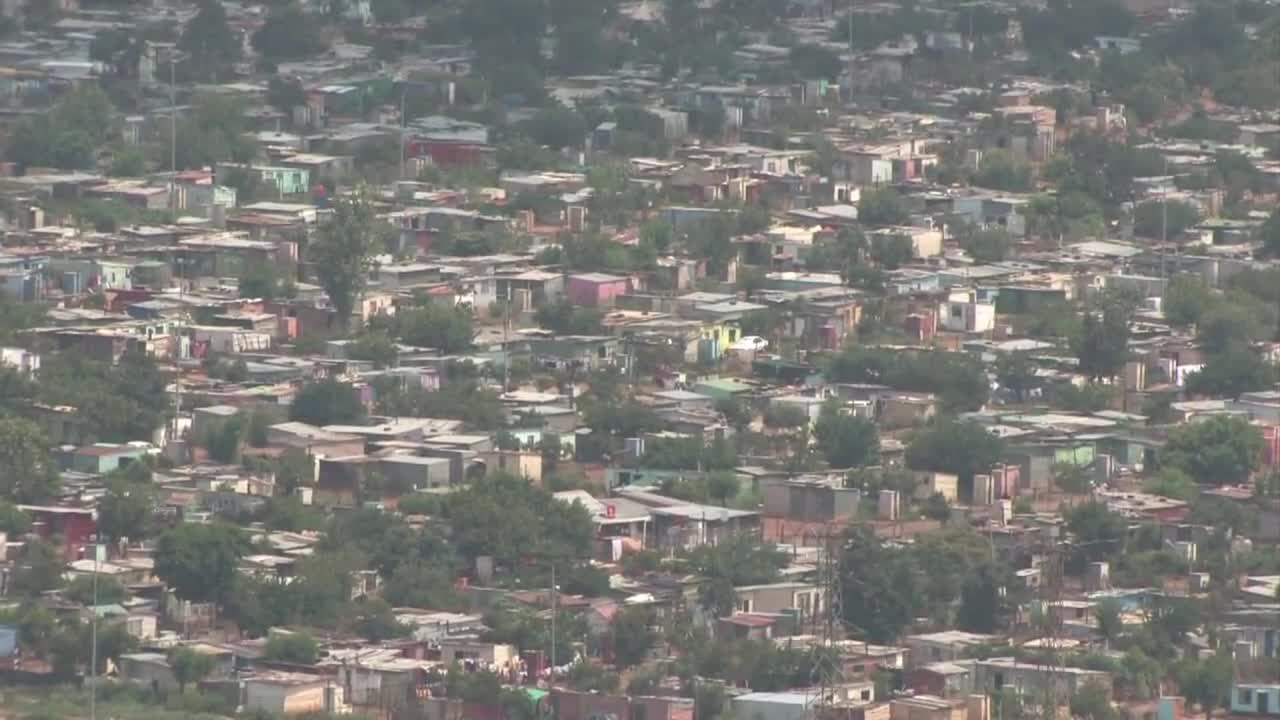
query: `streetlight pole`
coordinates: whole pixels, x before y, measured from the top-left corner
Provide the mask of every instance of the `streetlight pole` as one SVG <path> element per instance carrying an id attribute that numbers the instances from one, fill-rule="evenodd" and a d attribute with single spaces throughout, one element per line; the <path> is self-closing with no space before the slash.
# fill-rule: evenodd
<path id="1" fill-rule="evenodd" d="M 551 566 L 551 626 L 550 649 L 550 662 L 549 685 L 554 685 L 554 675 L 556 667 L 556 647 L 557 643 L 556 630 L 557 598 L 556 571 L 556 566 L 553 560 Z"/>
<path id="2" fill-rule="evenodd" d="M 176 193 L 176 66 L 178 59 L 176 48 L 170 53 L 170 95 L 171 105 L 170 120 L 171 130 L 170 147 L 171 163 L 170 196 L 171 209 L 176 215 L 178 208 Z"/>
<path id="3" fill-rule="evenodd" d="M 92 594 L 93 600 L 91 612 L 91 656 L 90 679 L 90 720 L 96 720 L 97 649 L 98 591 L 98 581 L 100 557 L 102 549 L 95 535 L 93 539 L 94 567 L 92 582 Z"/>

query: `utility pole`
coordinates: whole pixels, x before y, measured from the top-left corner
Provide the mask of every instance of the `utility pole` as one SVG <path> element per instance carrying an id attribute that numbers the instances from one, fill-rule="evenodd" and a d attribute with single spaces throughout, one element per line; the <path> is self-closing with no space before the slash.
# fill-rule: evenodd
<path id="1" fill-rule="evenodd" d="M 1167 261 L 1167 199 L 1169 175 L 1168 172 L 1168 156 L 1164 155 L 1164 177 L 1161 184 L 1162 189 L 1161 216 L 1161 277 L 1164 278 L 1168 276 Z"/>
<path id="2" fill-rule="evenodd" d="M 171 154 L 170 203 L 172 211 L 176 214 L 178 207 L 176 192 L 176 66 L 178 59 L 176 47 L 170 52 L 170 90 L 171 110 L 170 114 L 171 136 L 170 148 Z"/>
<path id="3" fill-rule="evenodd" d="M 406 102 L 407 86 L 402 84 L 401 90 L 400 107 L 400 133 L 399 142 L 400 146 L 399 161 L 399 179 L 403 182 L 405 179 L 406 150 L 405 139 L 405 132 L 407 121 L 406 114 Z"/>
<path id="4" fill-rule="evenodd" d="M 850 0 L 848 14 L 848 40 L 849 64 L 848 68 L 849 80 L 849 101 L 852 101 L 853 95 L 855 59 L 854 48 L 854 30 L 853 26 L 854 14 L 853 0 Z"/>
<path id="5" fill-rule="evenodd" d="M 94 567 L 92 586 L 93 605 L 91 619 L 91 648 L 90 687 L 90 720 L 96 720 L 97 648 L 98 602 L 98 581 L 99 567 L 103 546 L 98 543 L 96 534 L 93 539 Z"/>
<path id="6" fill-rule="evenodd" d="M 549 685 L 553 686 L 556 666 L 556 647 L 557 643 L 556 628 L 557 601 L 556 566 L 553 560 L 551 566 L 551 622 L 550 645 L 550 662 Z"/>

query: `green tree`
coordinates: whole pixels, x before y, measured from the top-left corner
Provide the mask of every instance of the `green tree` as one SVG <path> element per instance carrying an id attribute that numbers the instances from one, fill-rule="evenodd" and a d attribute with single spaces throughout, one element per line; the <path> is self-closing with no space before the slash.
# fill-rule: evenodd
<path id="1" fill-rule="evenodd" d="M 1172 324 L 1184 327 L 1197 324 L 1205 311 L 1217 303 L 1217 297 L 1202 279 L 1188 274 L 1176 276 L 1170 280 L 1162 300 L 1162 309 L 1166 320 Z"/>
<path id="2" fill-rule="evenodd" d="M 346 356 L 351 359 L 373 362 L 375 369 L 379 369 L 394 366 L 398 358 L 399 351 L 394 340 L 384 332 L 372 331 L 357 336 L 346 348 Z"/>
<path id="3" fill-rule="evenodd" d="M 657 639 L 657 633 L 653 628 L 653 619 L 650 609 L 639 607 L 631 607 L 623 610 L 616 615 L 611 626 L 615 662 L 622 667 L 632 667 L 642 663 Z"/>
<path id="4" fill-rule="evenodd" d="M 910 208 L 907 201 L 900 193 L 890 188 L 880 188 L 863 191 L 858 204 L 858 218 L 861 223 L 869 225 L 907 225 L 910 220 Z"/>
<path id="5" fill-rule="evenodd" d="M 199 10 L 183 29 L 177 46 L 187 57 L 183 68 L 199 79 L 215 82 L 220 78 L 226 79 L 231 76 L 234 64 L 240 57 L 240 43 L 229 26 L 224 8 L 220 3 L 213 0 L 203 0 L 198 3 Z"/>
<path id="6" fill-rule="evenodd" d="M 874 422 L 854 415 L 843 413 L 837 404 L 829 403 L 823 407 L 814 432 L 818 447 L 832 467 L 847 468 L 878 464 L 880 452 L 880 444 L 877 428 Z"/>
<path id="7" fill-rule="evenodd" d="M 1197 224 L 1201 218 L 1200 210 L 1193 204 L 1177 201 L 1165 202 L 1152 200 L 1139 204 L 1133 209 L 1133 218 L 1134 234 L 1145 237 L 1159 238 L 1165 235 L 1172 239 L 1178 238 L 1189 228 Z"/>
<path id="8" fill-rule="evenodd" d="M 164 533 L 158 538 L 153 556 L 155 574 L 185 600 L 197 602 L 223 602 L 231 596 L 237 579 L 237 566 L 248 545 L 239 529 L 231 526 L 183 523 Z"/>
<path id="9" fill-rule="evenodd" d="M 893 642 L 915 617 L 922 597 L 919 574 L 907 551 L 902 549 L 885 547 L 870 531 L 860 528 L 849 533 L 842 551 L 840 566 L 844 619 L 851 627 L 861 631 L 869 642 Z"/>
<path id="10" fill-rule="evenodd" d="M 1277 380 L 1277 368 L 1252 349 L 1233 343 L 1223 351 L 1210 355 L 1202 369 L 1186 377 L 1186 392 L 1195 396 L 1238 398 L 1241 394 L 1270 388 Z"/>
<path id="11" fill-rule="evenodd" d="M 971 632 L 993 634 L 1001 627 L 1008 609 L 1006 601 L 1002 596 L 1010 584 L 998 566 L 993 563 L 984 563 L 966 577 L 961 589 L 959 607 L 957 611 L 957 626 L 961 629 Z"/>
<path id="12" fill-rule="evenodd" d="M 238 286 L 239 297 L 265 300 L 270 301 L 288 296 L 297 289 L 285 278 L 281 278 L 276 269 L 272 265 L 265 263 L 256 263 L 248 266 L 239 279 Z"/>
<path id="13" fill-rule="evenodd" d="M 1080 331 L 1071 341 L 1072 350 L 1079 360 L 1079 370 L 1095 381 L 1116 375 L 1128 360 L 1129 311 L 1116 303 L 1110 303 L 1099 313 L 1089 312 L 1085 314 Z"/>
<path id="14" fill-rule="evenodd" d="M 1163 466 L 1180 469 L 1199 483 L 1215 485 L 1244 483 L 1258 467 L 1263 446 L 1261 432 L 1246 419 L 1226 416 L 1213 416 L 1208 418 L 1176 427 L 1170 433 L 1160 459 Z"/>
<path id="15" fill-rule="evenodd" d="M 961 247 L 978 263 L 989 263 L 1003 261 L 1009 253 L 1012 243 L 1012 238 L 1006 230 L 999 228 L 981 229 L 964 235 L 960 241 Z"/>
<path id="16" fill-rule="evenodd" d="M 112 541 L 119 541 L 126 538 L 136 542 L 148 537 L 151 531 L 154 505 L 154 495 L 149 485 L 141 483 L 132 483 L 122 478 L 111 480 L 108 485 L 107 492 L 99 501 L 97 510 L 99 532 Z"/>
<path id="17" fill-rule="evenodd" d="M 1003 442 L 981 425 L 972 422 L 943 418 L 918 431 L 912 436 L 906 451 L 906 462 L 911 469 L 954 473 L 967 482 L 975 474 L 985 473 L 999 460 L 1003 450 Z"/>
<path id="18" fill-rule="evenodd" d="M 317 277 L 332 303 L 339 323 L 344 327 L 349 325 L 355 305 L 364 293 L 369 271 L 374 267 L 374 255 L 380 251 L 382 222 L 376 218 L 373 207 L 368 199 L 362 196 L 335 200 L 333 216 L 321 226 L 307 248 L 307 259 L 314 265 Z"/>
<path id="19" fill-rule="evenodd" d="M 175 680 L 179 685 L 179 693 L 184 695 L 186 686 L 193 683 L 197 683 L 211 673 L 214 667 L 212 656 L 188 647 L 180 647 L 170 652 L 168 659 L 168 664 Z"/>
<path id="20" fill-rule="evenodd" d="M 329 379 L 310 383 L 299 390 L 290 407 L 290 419 L 318 426 L 337 424 L 354 424 L 364 417 L 364 409 L 355 390 L 352 386 Z"/>
<path id="21" fill-rule="evenodd" d="M 105 140 L 111 123 L 103 121 L 112 116 L 112 106 L 106 94 L 95 84 L 84 84 L 65 95 L 48 111 L 35 119 L 18 124 L 9 137 L 7 158 L 25 167 L 46 166 L 64 169 L 88 169 L 94 166 L 97 149 Z"/>
<path id="22" fill-rule="evenodd" d="M 1025 163 L 1020 161 L 1009 151 L 993 150 L 985 153 L 974 178 L 974 184 L 986 188 L 1010 192 L 1024 192 L 1032 189 L 1032 180 L 1030 167 Z"/>
<path id="23" fill-rule="evenodd" d="M 1257 232 L 1261 245 L 1258 251 L 1259 256 L 1266 258 L 1273 258 L 1280 257 L 1280 209 L 1275 209 L 1269 216 Z"/>
<path id="24" fill-rule="evenodd" d="M 1035 367 L 1027 352 L 1015 352 L 1002 354 L 996 358 L 995 370 L 996 378 L 1000 386 L 1012 392 L 1018 402 L 1023 402 L 1029 392 L 1040 387 L 1041 383 L 1037 376 Z"/>
<path id="25" fill-rule="evenodd" d="M 443 353 L 452 354 L 470 347 L 473 338 L 470 312 L 460 307 L 448 307 L 437 304 L 429 304 L 423 307 L 408 311 L 396 318 L 403 341 L 407 344 L 438 349 Z"/>
<path id="26" fill-rule="evenodd" d="M 10 593 L 23 596 L 34 597 L 51 590 L 59 588 L 63 583 L 64 564 L 53 546 L 41 540 L 31 540 L 26 543 L 22 556 L 14 570 L 10 586 Z"/>
<path id="27" fill-rule="evenodd" d="M 1107 508 L 1104 502 L 1091 501 L 1074 506 L 1066 516 L 1067 527 L 1076 537 L 1084 558 L 1095 561 L 1103 559 L 1119 549 L 1127 531 L 1127 524 L 1123 517 Z"/>
<path id="28" fill-rule="evenodd" d="M 28 421 L 13 417 L 0 417 L 0 497 L 23 502 L 37 502 L 48 498 L 57 484 L 56 471 L 49 455 L 46 439 L 38 426 Z"/>
<path id="29" fill-rule="evenodd" d="M 15 539 L 27 533 L 31 526 L 31 518 L 29 514 L 19 508 L 13 503 L 6 500 L 0 499 L 0 532 L 6 533 L 9 538 Z"/>
<path id="30" fill-rule="evenodd" d="M 1095 609 L 1096 626 L 1098 634 L 1109 647 L 1115 641 L 1119 638 L 1123 631 L 1123 623 L 1122 608 L 1119 602 L 1113 598 L 1106 598 L 1099 602 Z"/>
<path id="31" fill-rule="evenodd" d="M 526 556 L 546 561 L 585 557 L 589 551 L 593 535 L 590 519 L 581 505 L 559 502 L 550 493 L 521 478 L 499 473 L 474 482 L 449 497 L 445 513 L 453 529 L 453 539 L 459 552 L 470 561 L 481 555 L 491 555 L 501 567 L 516 568 Z"/>
<path id="32" fill-rule="evenodd" d="M 113 578 L 105 577 L 99 578 L 97 582 L 96 601 L 94 590 L 94 581 L 92 575 L 81 575 L 74 578 L 63 591 L 66 597 L 84 605 L 96 604 L 101 605 L 120 603 L 127 597 L 126 588 Z"/>
<path id="33" fill-rule="evenodd" d="M 1070 699 L 1070 710 L 1072 716 L 1086 720 L 1119 720 L 1120 715 L 1111 702 L 1111 691 L 1099 683 L 1091 682 L 1086 684 L 1075 692 Z"/>
<path id="34" fill-rule="evenodd" d="M 317 643 L 311 635 L 302 632 L 276 633 L 269 639 L 264 648 L 264 657 L 269 660 L 304 665 L 313 665 L 319 655 L 319 648 Z"/>
<path id="35" fill-rule="evenodd" d="M 264 23 L 252 36 L 251 42 L 255 50 L 271 61 L 305 59 L 326 49 L 329 43 L 318 20 L 305 12 L 297 2 L 285 2 L 275 6 L 270 10 Z"/>
<path id="36" fill-rule="evenodd" d="M 391 606 L 384 600 L 380 598 L 371 598 L 358 605 L 354 620 L 353 628 L 358 635 L 372 642 L 379 642 L 407 635 L 410 629 L 398 621 Z"/>
<path id="37" fill-rule="evenodd" d="M 1081 494 L 1090 492 L 1093 487 L 1092 480 L 1084 468 L 1073 463 L 1055 463 L 1051 469 L 1054 482 L 1063 492 L 1073 494 Z"/>
<path id="38" fill-rule="evenodd" d="M 1199 487 L 1193 479 L 1179 468 L 1171 466 L 1167 466 L 1160 469 L 1158 473 L 1144 482 L 1143 487 L 1144 492 L 1190 502 L 1195 500 L 1199 493 Z"/>

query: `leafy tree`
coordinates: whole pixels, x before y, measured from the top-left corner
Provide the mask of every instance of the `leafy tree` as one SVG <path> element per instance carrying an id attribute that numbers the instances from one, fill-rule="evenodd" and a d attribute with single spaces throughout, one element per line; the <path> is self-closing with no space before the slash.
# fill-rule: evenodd
<path id="1" fill-rule="evenodd" d="M 438 349 L 443 353 L 451 354 L 470 347 L 473 337 L 472 332 L 471 317 L 468 311 L 462 308 L 452 308 L 437 304 L 429 304 L 423 307 L 409 311 L 397 317 L 397 322 L 402 338 L 407 344 Z"/>
<path id="2" fill-rule="evenodd" d="M 178 169 L 199 168 L 225 161 L 244 163 L 253 161 L 258 149 L 256 143 L 248 133 L 244 112 L 246 104 L 241 99 L 213 94 L 202 94 L 195 98 L 193 110 L 188 117 L 179 120 L 177 127 L 176 160 Z M 169 148 L 169 129 L 166 125 L 162 131 L 163 136 L 161 146 Z M 166 151 L 161 165 L 167 167 L 171 159 Z M 228 184 L 238 184 L 228 178 Z"/>
<path id="3" fill-rule="evenodd" d="M 84 605 L 95 604 L 94 583 L 92 575 L 81 575 L 73 579 L 63 592 L 67 598 Z M 97 582 L 96 604 L 101 605 L 118 603 L 124 600 L 127 594 L 123 584 L 111 577 L 100 577 Z"/>
<path id="4" fill-rule="evenodd" d="M 886 270 L 895 270 L 910 261 L 914 255 L 914 250 L 910 238 L 902 234 L 876 235 L 870 245 L 870 257 L 877 265 Z"/>
<path id="5" fill-rule="evenodd" d="M 838 55 L 819 45 L 796 45 L 791 48 L 788 59 L 788 66 L 794 70 L 799 76 L 806 78 L 822 78 L 835 79 L 842 71 L 843 65 Z"/>
<path id="6" fill-rule="evenodd" d="M 1246 419 L 1236 417 L 1215 416 L 1176 427 L 1170 433 L 1161 457 L 1162 465 L 1179 469 L 1198 482 L 1215 485 L 1234 484 L 1245 482 L 1257 468 L 1262 450 L 1261 432 Z"/>
<path id="7" fill-rule="evenodd" d="M 945 522 L 951 517 L 951 507 L 945 496 L 941 493 L 933 493 L 920 504 L 920 512 L 924 517 L 941 522 Z"/>
<path id="8" fill-rule="evenodd" d="M 895 190 L 888 188 L 880 188 L 864 191 L 861 195 L 858 205 L 858 216 L 861 223 L 869 225 L 907 225 L 910 220 L 910 208 L 905 198 Z"/>
<path id="9" fill-rule="evenodd" d="M 869 642 L 890 642 L 896 639 L 915 617 L 921 596 L 919 576 L 905 549 L 885 547 L 870 531 L 861 528 L 850 532 L 841 555 L 840 580 L 842 586 L 844 619 L 851 627 L 861 631 Z"/>
<path id="10" fill-rule="evenodd" d="M 384 587 L 384 595 L 388 601 L 397 606 L 446 610 L 460 610 L 463 606 L 454 589 L 454 575 L 448 567 L 419 560 L 400 564 L 393 570 Z"/>
<path id="11" fill-rule="evenodd" d="M 372 206 L 366 197 L 340 198 L 334 204 L 333 218 L 320 227 L 315 238 L 307 245 L 307 258 L 314 264 L 319 282 L 323 286 L 336 313 L 338 321 L 344 327 L 349 324 L 356 304 L 364 292 L 368 274 L 374 265 L 374 256 L 379 250 L 381 221 L 377 220 Z"/>
<path id="12" fill-rule="evenodd" d="M 960 241 L 961 246 L 977 263 L 987 263 L 1003 261 L 1008 254 L 1013 241 L 1008 231 L 999 228 L 977 230 L 963 236 Z"/>
<path id="13" fill-rule="evenodd" d="M 310 383 L 299 390 L 290 408 L 290 419 L 314 425 L 349 424 L 355 423 L 364 417 L 364 409 L 355 390 L 352 386 L 329 379 Z"/>
<path id="14" fill-rule="evenodd" d="M 787 556 L 771 544 L 765 544 L 745 535 L 732 537 L 716 545 L 703 545 L 690 549 L 681 559 L 692 572 L 711 578 L 725 577 L 732 586 L 762 584 L 775 581 L 788 561 Z"/>
<path id="15" fill-rule="evenodd" d="M 1076 537 L 1084 557 L 1090 560 L 1100 560 L 1119 549 L 1127 530 L 1127 524 L 1123 517 L 1107 508 L 1104 503 L 1091 500 L 1073 507 L 1067 515 L 1067 527 Z"/>
<path id="16" fill-rule="evenodd" d="M 150 535 L 154 505 L 154 497 L 149 485 L 138 483 L 131 483 L 123 479 L 114 479 L 108 486 L 107 493 L 99 501 L 97 510 L 99 532 L 112 541 L 118 541 L 124 538 L 140 541 Z"/>
<path id="17" fill-rule="evenodd" d="M 304 665 L 312 665 L 318 657 L 319 651 L 318 645 L 311 635 L 302 632 L 277 633 L 269 639 L 264 648 L 264 657 L 269 660 Z"/>
<path id="18" fill-rule="evenodd" d="M 250 298 L 271 301 L 279 298 L 288 297 L 297 292 L 289 278 L 282 278 L 275 268 L 269 264 L 263 263 L 256 263 L 247 267 L 244 273 L 240 276 L 238 284 L 238 293 L 241 298 Z"/>
<path id="19" fill-rule="evenodd" d="M 374 331 L 359 335 L 346 347 L 346 355 L 349 359 L 368 361 L 373 363 L 377 370 L 395 365 L 399 352 L 394 340 L 384 332 Z"/>
<path id="20" fill-rule="evenodd" d="M 1092 413 L 1106 409 L 1114 396 L 1116 390 L 1111 386 L 1095 383 L 1086 383 L 1082 385 L 1068 384 L 1056 386 L 1053 393 L 1053 402 L 1054 406 L 1069 412 Z"/>
<path id="21" fill-rule="evenodd" d="M 1237 344 L 1232 344 L 1224 351 L 1210 355 L 1202 369 L 1188 376 L 1186 380 L 1187 394 L 1200 396 L 1237 398 L 1244 393 L 1266 389 L 1277 381 L 1277 367 L 1264 359 L 1261 354 Z"/>
<path id="22" fill-rule="evenodd" d="M 198 4 L 199 11 L 184 28 L 178 43 L 179 49 L 188 56 L 186 67 L 200 79 L 217 82 L 218 78 L 228 78 L 231 74 L 233 65 L 240 57 L 240 44 L 231 30 L 223 6 L 214 0 L 204 0 Z"/>
<path id="23" fill-rule="evenodd" d="M 115 365 L 86 359 L 82 354 L 62 353 L 43 359 L 41 371 L 40 399 L 46 403 L 70 405 L 77 408 L 95 436 L 104 441 L 121 442 L 150 438 L 153 432 L 165 422 L 173 409 L 166 389 L 167 382 L 152 358 L 140 352 L 127 351 Z"/>
<path id="24" fill-rule="evenodd" d="M 31 526 L 31 519 L 28 513 L 19 509 L 14 503 L 0 499 L 0 532 L 6 533 L 10 539 L 15 539 L 27 533 Z"/>
<path id="25" fill-rule="evenodd" d="M 1106 598 L 1099 602 L 1095 610 L 1097 632 L 1108 645 L 1118 639 L 1123 631 L 1122 607 L 1118 601 L 1113 598 Z"/>
<path id="26" fill-rule="evenodd" d="M 1165 202 L 1153 200 L 1139 204 L 1133 210 L 1134 233 L 1140 236 L 1158 238 L 1165 234 L 1170 238 L 1178 238 L 1189 228 L 1198 223 L 1201 217 L 1199 209 L 1195 205 L 1178 201 Z M 1167 204 L 1167 208 L 1161 208 Z"/>
<path id="27" fill-rule="evenodd" d="M 631 667 L 642 663 L 657 639 L 657 632 L 652 628 L 653 620 L 650 610 L 640 607 L 631 607 L 618 613 L 611 626 L 615 662 L 622 667 Z"/>
<path id="28" fill-rule="evenodd" d="M 975 474 L 985 473 L 999 460 L 1003 450 L 1003 442 L 981 425 L 972 422 L 943 418 L 918 431 L 912 436 L 906 451 L 906 463 L 912 469 L 954 473 L 967 481 Z"/>
<path id="29" fill-rule="evenodd" d="M 845 468 L 878 464 L 880 446 L 878 432 L 874 422 L 857 416 L 842 413 L 837 405 L 829 403 L 823 407 L 815 429 L 815 436 L 818 447 L 832 467 Z"/>
<path id="30" fill-rule="evenodd" d="M 527 556 L 546 560 L 586 557 L 591 544 L 592 526 L 586 512 L 580 505 L 564 503 L 553 498 L 549 492 L 535 487 L 523 479 L 500 473 L 475 482 L 449 497 L 445 512 L 453 529 L 453 538 L 459 552 L 470 560 L 482 555 L 491 555 L 501 567 L 514 568 Z"/>
<path id="31" fill-rule="evenodd" d="M 528 120 L 521 123 L 521 128 L 534 142 L 557 150 L 568 147 L 577 147 L 582 145 L 588 131 L 582 115 L 561 105 L 554 105 L 537 110 Z"/>
<path id="32" fill-rule="evenodd" d="M 272 8 L 262 26 L 250 39 L 254 49 L 270 60 L 300 60 L 317 54 L 328 47 L 328 42 L 317 20 L 305 12 L 300 5 L 294 2 L 286 2 Z"/>
<path id="33" fill-rule="evenodd" d="M 1002 594 L 1009 584 L 1000 567 L 992 563 L 984 563 L 977 570 L 966 577 L 960 593 L 960 604 L 957 614 L 957 624 L 959 628 L 970 632 L 991 634 L 996 632 L 1001 626 L 1008 610 L 1007 604 Z"/>
<path id="34" fill-rule="evenodd" d="M 237 413 L 233 416 L 210 423 L 200 439 L 211 460 L 225 464 L 235 464 L 239 462 L 241 446 L 244 440 L 247 423 L 245 413 Z"/>
<path id="35" fill-rule="evenodd" d="M 197 683 L 211 673 L 214 667 L 213 657 L 188 647 L 180 647 L 169 653 L 168 664 L 179 686 L 179 693 L 184 695 L 187 684 Z"/>
<path id="36" fill-rule="evenodd" d="M 600 311 L 594 308 L 574 306 L 562 298 L 557 301 L 541 305 L 535 313 L 534 320 L 541 327 L 559 334 L 580 335 L 598 335 L 604 332 L 601 322 L 603 317 Z"/>
<path id="37" fill-rule="evenodd" d="M 50 457 L 45 437 L 38 426 L 28 421 L 14 417 L 0 417 L 0 496 L 22 502 L 33 502 L 47 499 L 57 484 L 56 471 Z"/>
<path id="38" fill-rule="evenodd" d="M 98 146 L 105 141 L 110 124 L 103 120 L 111 116 L 112 109 L 110 100 L 102 90 L 92 83 L 78 87 L 63 97 L 46 113 L 39 118 L 20 123 L 13 131 L 8 142 L 8 158 L 24 167 L 47 166 L 65 169 L 92 169 L 96 160 L 95 152 Z"/>
<path id="39" fill-rule="evenodd" d="M 1144 492 L 1181 500 L 1189 502 L 1195 500 L 1199 493 L 1198 485 L 1191 477 L 1177 467 L 1168 466 L 1161 468 L 1156 475 L 1144 482 L 1143 487 Z"/>
<path id="40" fill-rule="evenodd" d="M 1032 189 L 1032 178 L 1029 166 L 1018 160 L 1011 152 L 999 150 L 985 152 L 974 180 L 974 184 L 990 189 L 1013 192 L 1024 192 Z"/>
<path id="41" fill-rule="evenodd" d="M 1170 280 L 1162 301 L 1162 309 L 1166 320 L 1174 325 L 1185 326 L 1197 324 L 1205 311 L 1215 304 L 1217 299 L 1210 287 L 1202 280 L 1191 275 L 1178 275 Z"/>
<path id="42" fill-rule="evenodd" d="M 727 577 L 717 576 L 704 579 L 698 588 L 698 602 L 699 606 L 717 618 L 731 616 L 737 605 L 737 594 L 733 584 Z"/>
<path id="43" fill-rule="evenodd" d="M 199 602 L 222 602 L 231 596 L 237 577 L 236 569 L 240 558 L 246 549 L 247 543 L 237 528 L 230 526 L 183 523 L 164 533 L 158 538 L 154 553 L 154 573 L 184 599 Z"/>
<path id="44" fill-rule="evenodd" d="M 1036 369 L 1027 353 L 1023 352 L 1003 353 L 996 359 L 995 370 L 996 378 L 1000 386 L 1012 392 L 1019 403 L 1023 402 L 1030 391 L 1039 388 L 1041 383 L 1036 374 Z"/>
<path id="45" fill-rule="evenodd" d="M 852 382 L 881 383 L 898 390 L 939 394 L 944 409 L 951 411 L 973 411 L 982 407 L 988 396 L 988 384 L 982 364 L 973 358 L 960 353 L 936 351 L 905 352 L 853 346 L 833 358 L 826 370 L 826 377 L 833 382 Z"/>
<path id="46" fill-rule="evenodd" d="M 1089 493 L 1093 487 L 1092 480 L 1083 468 L 1073 463 L 1055 463 L 1052 469 L 1054 483 L 1065 493 L 1078 494 Z"/>
<path id="47" fill-rule="evenodd" d="M 1070 707 L 1071 715 L 1086 720 L 1119 720 L 1120 715 L 1113 706 L 1111 702 L 1111 691 L 1099 683 L 1089 682 L 1075 692 L 1070 699 Z"/>
<path id="48" fill-rule="evenodd" d="M 1211 713 L 1216 708 L 1228 708 L 1230 703 L 1230 694 L 1234 676 L 1234 665 L 1231 657 L 1223 653 L 1217 653 L 1203 660 L 1187 658 L 1173 666 L 1172 674 L 1182 694 L 1191 702 L 1207 713 Z"/>
<path id="49" fill-rule="evenodd" d="M 1280 257 L 1280 209 L 1275 209 L 1257 231 L 1258 239 L 1262 242 L 1257 254 L 1264 258 L 1271 258 Z"/>
<path id="50" fill-rule="evenodd" d="M 1109 303 L 1099 314 L 1090 312 L 1085 314 L 1079 334 L 1072 338 L 1071 346 L 1079 360 L 1079 370 L 1095 381 L 1116 375 L 1128 360 L 1129 311 L 1117 303 Z"/>
<path id="51" fill-rule="evenodd" d="M 59 588 L 63 582 L 62 576 L 64 564 L 53 546 L 41 540 L 31 540 L 25 544 L 23 554 L 13 573 L 10 588 L 12 594 L 34 597 L 48 591 Z"/>
<path id="52" fill-rule="evenodd" d="M 392 608 L 386 601 L 379 598 L 373 598 L 367 600 L 359 605 L 354 620 L 354 629 L 357 634 L 370 641 L 377 642 L 404 636 L 409 632 L 409 628 L 399 622 L 396 618 Z"/>

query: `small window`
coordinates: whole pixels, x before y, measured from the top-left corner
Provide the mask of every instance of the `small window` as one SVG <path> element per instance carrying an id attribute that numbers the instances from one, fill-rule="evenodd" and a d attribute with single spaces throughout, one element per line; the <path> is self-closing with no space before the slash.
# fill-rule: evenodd
<path id="1" fill-rule="evenodd" d="M 1246 705 L 1251 705 L 1253 701 L 1251 689 L 1239 689 L 1239 704 Z"/>

